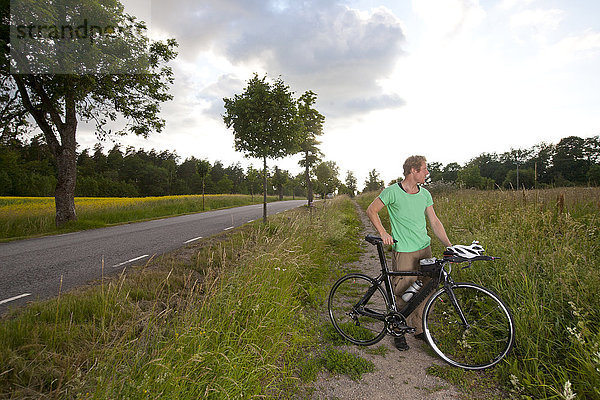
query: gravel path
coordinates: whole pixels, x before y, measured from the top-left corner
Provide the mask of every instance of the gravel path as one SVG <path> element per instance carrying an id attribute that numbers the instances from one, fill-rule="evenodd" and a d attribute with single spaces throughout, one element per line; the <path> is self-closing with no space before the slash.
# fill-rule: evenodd
<path id="1" fill-rule="evenodd" d="M 314 391 L 312 396 L 313 400 L 336 399 L 422 399 L 435 400 L 460 399 L 465 397 L 460 395 L 458 390 L 449 383 L 434 376 L 427 375 L 426 369 L 434 364 L 443 364 L 443 361 L 433 357 L 425 352 L 427 344 L 416 339 L 411 335 L 407 335 L 407 341 L 410 347 L 408 351 L 398 351 L 393 344 L 393 338 L 388 336 L 372 347 L 385 346 L 389 349 L 385 356 L 368 354 L 365 347 L 349 345 L 343 348 L 375 363 L 375 372 L 364 374 L 361 380 L 355 381 L 344 375 L 336 375 L 325 372 L 319 373 L 317 380 L 312 384 Z M 364 242 L 365 252 L 357 263 L 352 264 L 368 275 L 376 276 L 380 270 L 376 247 Z M 369 233 L 377 234 L 372 226 L 364 211 L 357 206 L 364 227 L 363 236 Z"/>

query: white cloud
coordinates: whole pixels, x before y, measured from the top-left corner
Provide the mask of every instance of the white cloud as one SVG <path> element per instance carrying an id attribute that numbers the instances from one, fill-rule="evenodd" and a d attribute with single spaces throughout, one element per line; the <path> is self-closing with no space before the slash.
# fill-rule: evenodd
<path id="1" fill-rule="evenodd" d="M 511 9 L 525 6 L 525 7 L 537 1 L 538 0 L 502 0 L 501 4 L 500 2 L 499 8 L 505 10 L 509 10 Z"/>
<path id="2" fill-rule="evenodd" d="M 531 39 L 538 43 L 543 44 L 547 42 L 549 35 L 556 31 L 559 27 L 565 15 L 564 11 L 559 9 L 527 9 L 514 14 L 510 19 L 510 27 L 515 37 L 518 41 L 527 41 Z"/>
<path id="3" fill-rule="evenodd" d="M 478 0 L 413 0 L 412 4 L 414 12 L 421 17 L 426 24 L 430 33 L 436 37 L 452 37 L 476 27 L 485 19 L 486 13 L 480 5 Z"/>
<path id="4" fill-rule="evenodd" d="M 398 107 L 404 103 L 399 96 L 386 94 L 377 82 L 391 73 L 403 53 L 404 35 L 400 21 L 391 11 L 383 7 L 366 12 L 353 9 L 338 1 L 306 1 L 302 2 L 229 0 L 210 2 L 198 2 L 190 0 L 180 0 L 176 2 L 153 2 L 153 25 L 171 32 L 181 44 L 182 57 L 189 60 L 195 54 L 208 50 L 227 59 L 234 66 L 251 65 L 260 73 L 267 72 L 273 76 L 281 75 L 293 90 L 303 91 L 310 89 L 318 94 L 322 112 L 332 117 L 350 112 L 364 112 L 377 108 Z M 244 80 L 250 76 L 237 75 Z"/>

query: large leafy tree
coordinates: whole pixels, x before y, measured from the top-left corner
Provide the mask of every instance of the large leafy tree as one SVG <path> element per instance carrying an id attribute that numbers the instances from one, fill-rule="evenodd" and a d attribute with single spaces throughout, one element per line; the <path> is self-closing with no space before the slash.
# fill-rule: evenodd
<path id="1" fill-rule="evenodd" d="M 313 187 L 310 174 L 311 169 L 321 160 L 322 153 L 318 147 L 320 143 L 317 139 L 323 132 L 323 125 L 325 117 L 316 110 L 313 106 L 316 100 L 316 94 L 311 91 L 307 91 L 299 98 L 298 111 L 299 117 L 302 124 L 302 136 L 300 145 L 303 157 L 298 163 L 305 168 L 305 185 L 307 189 L 308 206 L 310 206 L 313 200 Z"/>
<path id="2" fill-rule="evenodd" d="M 298 152 L 301 138 L 301 131 L 298 116 L 297 105 L 287 85 L 279 78 L 272 83 L 268 81 L 266 76 L 260 79 L 256 73 L 249 81 L 242 94 L 237 94 L 231 98 L 223 98 L 226 112 L 223 116 L 224 122 L 228 128 L 233 128 L 235 149 L 244 152 L 246 157 L 252 157 L 262 159 L 263 163 L 263 186 L 264 190 L 263 209 L 263 221 L 267 222 L 267 159 L 278 159 Z"/>
<path id="3" fill-rule="evenodd" d="M 173 80 L 171 69 L 165 64 L 176 56 L 176 41 L 171 39 L 164 42 L 152 42 L 146 37 L 144 24 L 126 14 L 119 0 L 60 0 L 49 2 L 23 0 L 19 2 L 20 9 L 11 11 L 8 0 L 0 0 L 2 28 L 0 39 L 1 52 L 0 65 L 1 72 L 0 97 L 10 109 L 1 115 L 3 125 L 22 121 L 23 115 L 29 114 L 43 135 L 57 166 L 57 180 L 55 194 L 57 226 L 76 219 L 75 205 L 77 128 L 80 121 L 95 123 L 97 135 L 101 136 L 112 133 L 105 128 L 107 122 L 123 116 L 129 124 L 117 134 L 133 133 L 146 137 L 152 132 L 162 130 L 164 122 L 159 115 L 159 104 L 172 98 L 168 91 Z M 89 18 L 99 26 L 112 26 L 110 34 L 87 38 L 88 42 L 71 40 L 68 47 L 61 46 L 60 40 L 49 27 L 65 24 L 75 26 L 84 18 Z M 34 32 L 33 47 L 22 49 L 14 35 L 10 35 L 10 25 L 28 22 L 48 21 L 55 25 L 40 26 L 47 30 Z M 34 68 L 23 61 L 32 59 L 39 61 Z"/>

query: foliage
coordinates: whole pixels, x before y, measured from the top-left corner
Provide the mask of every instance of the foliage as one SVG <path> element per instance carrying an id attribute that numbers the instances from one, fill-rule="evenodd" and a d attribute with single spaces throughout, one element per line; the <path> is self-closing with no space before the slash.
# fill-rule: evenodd
<path id="1" fill-rule="evenodd" d="M 347 174 L 345 179 L 345 183 L 340 185 L 339 193 L 342 194 L 347 194 L 352 198 L 354 198 L 357 193 L 357 180 L 353 172 L 351 171 L 347 171 Z"/>
<path id="2" fill-rule="evenodd" d="M 303 157 L 299 162 L 300 166 L 304 167 L 304 176 L 309 207 L 313 200 L 313 196 L 311 176 L 311 171 L 315 164 L 321 160 L 322 153 L 317 146 L 321 143 L 317 140 L 317 136 L 323 135 L 323 125 L 325 117 L 316 110 L 313 105 L 316 101 L 316 94 L 311 91 L 307 91 L 298 99 L 298 116 L 302 126 L 302 135 L 300 145 Z"/>
<path id="3" fill-rule="evenodd" d="M 146 35 L 144 24 L 124 12 L 123 6 L 119 1 L 87 2 L 63 1 L 40 3 L 25 0 L 11 4 L 3 3 L 1 10 L 2 30 L 0 68 L 4 77 L 0 86 L 0 97 L 10 100 L 10 112 L 0 113 L 2 125 L 11 126 L 15 119 L 22 122 L 24 114 L 29 114 L 42 132 L 56 166 L 57 177 L 55 194 L 56 202 L 56 224 L 60 225 L 76 218 L 74 203 L 76 176 L 77 125 L 79 120 L 93 121 L 100 135 L 107 134 L 105 124 L 122 116 L 129 122 L 128 127 L 118 133 L 130 132 L 146 137 L 152 132 L 161 130 L 165 122 L 159 117 L 160 103 L 172 99 L 168 91 L 172 81 L 172 70 L 166 64 L 176 56 L 174 39 L 151 42 Z M 53 23 L 53 27 L 89 17 L 98 25 L 109 26 L 117 34 L 98 37 L 91 41 L 81 40 L 61 40 L 59 35 L 51 35 L 40 40 L 10 41 L 8 25 L 22 23 L 29 26 L 30 21 Z M 126 73 L 115 73 L 112 68 L 126 63 Z M 22 48 L 17 44 L 33 43 L 33 48 Z"/>
<path id="4" fill-rule="evenodd" d="M 261 80 L 256 73 L 253 78 L 249 80 L 247 86 L 242 94 L 237 94 L 232 98 L 224 98 L 225 113 L 222 118 L 227 127 L 233 129 L 235 149 L 244 152 L 247 157 L 254 157 L 263 160 L 263 192 L 265 197 L 263 211 L 263 222 L 267 220 L 266 198 L 267 182 L 267 158 L 277 159 L 298 152 L 300 143 L 302 139 L 301 125 L 298 116 L 298 111 L 296 102 L 293 98 L 288 86 L 279 78 L 272 84 L 268 82 L 265 75 Z"/>
<path id="5" fill-rule="evenodd" d="M 427 164 L 431 172 L 430 177 L 430 182 L 460 183 L 465 188 L 488 189 L 498 187 L 526 189 L 554 186 L 555 187 L 581 185 L 600 185 L 600 138 L 596 136 L 584 139 L 576 136 L 570 136 L 560 140 L 557 144 L 541 143 L 530 149 L 512 149 L 508 152 L 500 154 L 492 153 L 484 153 L 470 161 L 463 167 L 456 163 L 450 163 L 443 167 L 441 163 L 432 161 Z"/>
<path id="6" fill-rule="evenodd" d="M 325 161 L 316 166 L 314 173 L 317 179 L 316 184 L 316 189 L 323 199 L 326 198 L 326 194 L 334 193 L 339 186 L 340 183 L 338 178 L 339 170 L 335 162 L 329 161 Z"/>
<path id="7" fill-rule="evenodd" d="M 365 182 L 365 189 L 364 187 L 363 193 L 379 190 L 383 189 L 384 188 L 384 184 L 383 180 L 380 179 L 379 174 L 375 169 L 374 169 L 369 172 L 369 174 L 367 179 Z"/>
<path id="8" fill-rule="evenodd" d="M 165 151 L 161 152 L 140 150 L 129 147 L 123 151 L 119 145 L 115 145 L 106 153 L 99 143 L 92 149 L 83 149 L 77 156 L 77 178 L 76 195 L 80 197 L 117 197 L 156 196 L 167 195 L 235 193 L 253 195 L 259 191 L 258 172 L 250 166 L 246 174 L 238 163 L 225 167 L 219 160 L 212 164 L 207 160 L 199 160 L 194 157 L 188 158 L 182 162 L 175 152 Z M 27 143 L 15 138 L 10 144 L 0 144 L 0 184 L 0 195 L 9 196 L 53 196 L 56 179 L 56 168 L 47 156 L 49 150 L 39 135 Z M 283 186 L 283 196 L 305 196 L 305 192 L 300 185 Z M 272 182 L 268 181 L 268 195 L 275 194 Z M 281 172 L 289 175 L 287 171 Z"/>

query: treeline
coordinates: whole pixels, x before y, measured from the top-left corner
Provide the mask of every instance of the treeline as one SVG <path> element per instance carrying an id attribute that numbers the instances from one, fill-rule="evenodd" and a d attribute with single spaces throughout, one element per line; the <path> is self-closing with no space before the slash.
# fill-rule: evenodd
<path id="1" fill-rule="evenodd" d="M 200 194 L 227 194 L 231 193 L 255 195 L 262 193 L 262 171 L 255 169 L 251 166 L 245 169 L 238 163 L 226 167 L 219 160 L 213 163 L 191 157 L 181 162 L 176 152 L 165 151 L 161 152 L 140 150 L 130 147 L 123 150 L 118 144 L 107 151 L 98 143 L 93 149 L 85 149 L 77 153 L 77 183 L 75 195 L 85 197 L 125 197 Z M 47 146 L 39 135 L 28 142 L 14 139 L 0 143 L 0 196 L 53 196 L 56 183 L 56 168 Z M 305 196 L 306 191 L 303 185 L 303 175 L 293 176 L 287 171 L 275 167 L 268 174 L 268 194 L 284 196 Z"/>
<path id="2" fill-rule="evenodd" d="M 580 186 L 585 185 L 600 186 L 600 137 L 596 136 L 584 139 L 576 136 L 571 136 L 562 139 L 556 144 L 541 143 L 529 149 L 518 149 L 500 154 L 492 153 L 484 153 L 462 166 L 457 163 L 450 163 L 444 166 L 440 163 L 434 162 L 428 162 L 431 184 L 440 183 L 456 184 L 462 187 L 482 189 L 505 188 L 534 188 Z"/>

